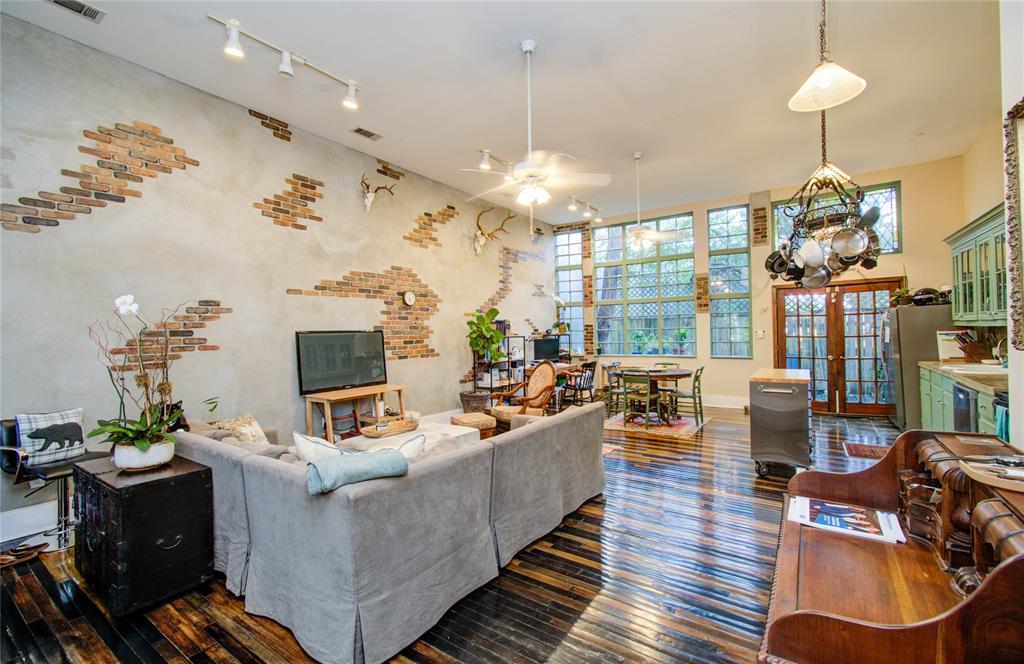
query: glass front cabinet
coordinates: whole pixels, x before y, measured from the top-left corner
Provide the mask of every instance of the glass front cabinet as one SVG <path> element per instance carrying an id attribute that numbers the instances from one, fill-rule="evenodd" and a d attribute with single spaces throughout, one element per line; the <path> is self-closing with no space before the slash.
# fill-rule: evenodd
<path id="1" fill-rule="evenodd" d="M 999 205 L 945 239 L 951 248 L 953 280 L 952 304 L 954 322 L 958 324 L 990 326 L 1005 326 L 1007 322 L 1007 285 L 1005 215 L 1003 206 Z"/>

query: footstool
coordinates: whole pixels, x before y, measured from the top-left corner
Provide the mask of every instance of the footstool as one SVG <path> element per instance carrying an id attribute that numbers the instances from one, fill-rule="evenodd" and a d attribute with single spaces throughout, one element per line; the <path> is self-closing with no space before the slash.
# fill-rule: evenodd
<path id="1" fill-rule="evenodd" d="M 474 412 L 450 416 L 450 424 L 474 428 L 480 430 L 480 439 L 486 439 L 491 437 L 495 434 L 495 430 L 497 423 L 494 417 L 484 413 Z"/>

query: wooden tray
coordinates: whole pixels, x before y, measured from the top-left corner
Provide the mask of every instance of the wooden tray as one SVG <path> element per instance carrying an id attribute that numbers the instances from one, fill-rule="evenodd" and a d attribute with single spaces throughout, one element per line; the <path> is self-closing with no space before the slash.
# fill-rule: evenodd
<path id="1" fill-rule="evenodd" d="M 361 429 L 361 434 L 369 438 L 382 438 L 412 431 L 418 428 L 419 423 L 417 420 L 397 419 L 387 423 L 386 427 L 382 429 L 378 429 L 374 427 L 367 427 Z"/>

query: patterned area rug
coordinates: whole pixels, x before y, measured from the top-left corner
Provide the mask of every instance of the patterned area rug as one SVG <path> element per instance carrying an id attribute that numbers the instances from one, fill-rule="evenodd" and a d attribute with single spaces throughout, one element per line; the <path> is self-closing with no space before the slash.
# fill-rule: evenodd
<path id="1" fill-rule="evenodd" d="M 879 459 L 883 458 L 890 448 L 889 446 L 871 445 L 843 442 L 844 450 L 847 456 L 855 458 Z"/>
<path id="2" fill-rule="evenodd" d="M 602 447 L 602 456 L 609 456 L 609 455 L 623 450 L 623 446 L 615 444 L 604 443 Z"/>
<path id="3" fill-rule="evenodd" d="M 702 423 L 698 424 L 693 417 L 684 417 L 672 418 L 669 424 L 659 421 L 651 421 L 645 430 L 641 417 L 632 418 L 628 424 L 624 423 L 624 416 L 620 413 L 606 420 L 603 427 L 607 431 L 639 433 L 684 439 L 690 438 L 709 422 L 710 418 L 705 417 Z"/>

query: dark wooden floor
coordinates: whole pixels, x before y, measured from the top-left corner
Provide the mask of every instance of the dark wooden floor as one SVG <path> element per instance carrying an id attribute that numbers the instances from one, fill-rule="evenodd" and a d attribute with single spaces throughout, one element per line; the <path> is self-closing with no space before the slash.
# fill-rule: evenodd
<path id="1" fill-rule="evenodd" d="M 587 503 L 556 530 L 523 551 L 492 582 L 470 594 L 449 611 L 435 627 L 393 660 L 399 662 L 751 662 L 755 658 L 767 609 L 786 473 L 759 480 L 749 462 L 748 420 L 734 411 L 711 411 L 712 420 L 695 440 L 681 441 L 608 434 L 606 441 L 617 448 L 606 456 L 607 486 L 603 497 Z M 310 662 L 287 630 L 269 620 L 245 614 L 242 601 L 231 596 L 218 580 L 134 618 L 114 621 L 78 577 L 70 555 L 53 554 L 2 572 L 2 662 Z M 845 456 L 841 440 L 880 444 L 891 442 L 896 432 L 880 420 L 815 418 L 815 468 L 854 471 L 872 462 Z"/>

